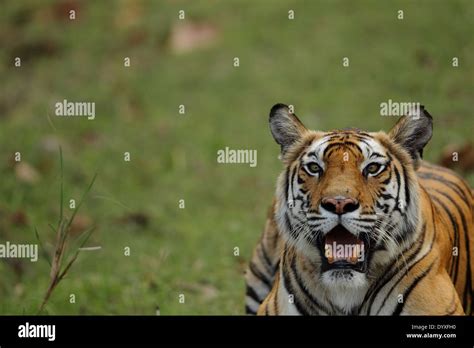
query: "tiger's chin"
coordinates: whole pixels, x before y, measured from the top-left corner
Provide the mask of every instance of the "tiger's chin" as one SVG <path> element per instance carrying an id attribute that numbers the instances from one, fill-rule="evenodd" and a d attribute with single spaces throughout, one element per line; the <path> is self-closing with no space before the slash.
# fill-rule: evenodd
<path id="1" fill-rule="evenodd" d="M 338 269 L 322 272 L 321 278 L 323 285 L 329 288 L 334 289 L 348 290 L 352 289 L 363 288 L 367 285 L 367 278 L 365 273 L 358 272 L 353 270 L 347 270 Z"/>
<path id="2" fill-rule="evenodd" d="M 354 308 L 355 308 L 361 304 L 368 289 L 369 283 L 365 273 L 361 273 L 353 270 L 333 270 L 324 272 L 321 276 L 322 284 L 326 290 L 325 292 L 331 302 L 346 314 L 351 314 Z"/>

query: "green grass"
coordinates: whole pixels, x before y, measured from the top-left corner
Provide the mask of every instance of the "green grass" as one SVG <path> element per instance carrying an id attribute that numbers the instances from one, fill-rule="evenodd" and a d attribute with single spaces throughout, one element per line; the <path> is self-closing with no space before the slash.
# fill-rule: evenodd
<path id="1" fill-rule="evenodd" d="M 472 139 L 472 113 L 474 66 L 472 31 L 474 4 L 469 1 L 363 1 L 355 3 L 348 1 L 114 1 L 80 2 L 76 21 L 54 17 L 59 7 L 50 1 L 10 1 L 2 6 L 0 122 L 1 174 L 0 239 L 35 243 L 34 226 L 44 240 L 52 241 L 54 235 L 47 225 L 58 220 L 60 174 L 57 147 L 63 147 L 66 203 L 72 198 L 78 199 L 96 171 L 99 175 L 81 214 L 89 217 L 97 227 L 88 244 L 103 246 L 100 251 L 82 252 L 66 279 L 57 288 L 45 310 L 51 314 L 154 314 L 158 305 L 162 314 L 243 314 L 244 302 L 243 269 L 261 232 L 280 168 L 278 149 L 269 132 L 267 118 L 270 107 L 278 101 L 296 105 L 296 113 L 310 129 L 324 129 L 354 127 L 370 130 L 389 129 L 396 119 L 379 116 L 379 104 L 385 100 L 421 101 L 435 118 L 434 137 L 425 151 L 427 159 L 436 160 L 446 145 Z M 42 258 L 36 263 L 22 260 L 19 274 L 7 262 L 0 262 L 0 314 L 36 313 L 48 283 L 49 266 Z M 186 10 L 186 21 L 208 22 L 218 29 L 218 40 L 208 47 L 177 55 L 169 50 L 168 37 L 180 10 Z M 96 119 L 55 117 L 53 104 L 63 100 L 96 102 Z M 224 147 L 258 149 L 258 166 L 217 164 L 216 151 Z M 11 160 L 16 151 L 40 172 L 41 180 L 36 185 L 18 181 Z M 148 215 L 149 223 L 143 226 L 123 221 L 130 212 Z M 12 223 L 10 215 L 17 210 L 26 213 L 27 224 Z M 13 58 L 20 53 L 24 57 L 21 69 L 13 67 Z M 123 68 L 123 57 L 131 57 L 132 67 Z M 451 57 L 459 57 L 460 67 L 452 68 Z M 123 152 L 130 151 L 132 162 L 123 162 Z M 295 10 L 295 21 L 286 19 L 289 9 Z M 350 68 L 342 67 L 342 57 L 350 58 Z M 397 20 L 397 10 L 404 9 L 405 20 Z M 186 104 L 186 115 L 178 114 L 179 104 Z M 240 57 L 240 68 L 233 67 L 233 57 Z M 185 199 L 186 209 L 178 209 L 178 200 Z M 69 304 L 69 294 L 76 294 L 76 304 Z M 240 258 L 232 255 L 235 246 L 240 248 Z M 179 304 L 178 295 L 185 294 L 185 304 Z M 131 256 L 123 256 L 126 247 L 131 247 Z"/>

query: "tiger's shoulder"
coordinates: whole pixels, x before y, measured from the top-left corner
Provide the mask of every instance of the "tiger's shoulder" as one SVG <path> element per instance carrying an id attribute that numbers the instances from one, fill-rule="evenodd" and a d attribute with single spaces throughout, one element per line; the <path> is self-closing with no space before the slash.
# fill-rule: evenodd
<path id="1" fill-rule="evenodd" d="M 439 166 L 426 161 L 422 161 L 420 166 L 417 171 L 417 175 L 421 185 L 431 195 L 435 192 L 442 192 L 449 193 L 453 198 L 462 200 L 471 205 L 472 206 L 474 202 L 474 193 L 467 182 L 454 171 L 445 167 Z"/>

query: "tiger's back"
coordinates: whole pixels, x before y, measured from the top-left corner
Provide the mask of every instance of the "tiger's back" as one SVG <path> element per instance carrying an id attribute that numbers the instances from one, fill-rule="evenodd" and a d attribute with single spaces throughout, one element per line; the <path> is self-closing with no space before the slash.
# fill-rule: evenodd
<path id="1" fill-rule="evenodd" d="M 472 191 L 468 184 L 454 172 L 446 168 L 424 162 L 417 172 L 421 187 L 428 193 L 435 213 L 437 237 L 436 243 L 440 251 L 441 261 L 451 278 L 466 312 L 472 313 L 472 302 L 474 278 L 473 270 L 474 266 L 474 241 L 473 218 L 473 196 Z"/>

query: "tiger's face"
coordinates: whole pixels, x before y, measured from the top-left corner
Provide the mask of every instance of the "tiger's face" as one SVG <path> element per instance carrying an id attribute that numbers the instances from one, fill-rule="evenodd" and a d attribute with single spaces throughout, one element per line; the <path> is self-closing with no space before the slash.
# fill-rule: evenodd
<path id="1" fill-rule="evenodd" d="M 277 187 L 277 203 L 274 213 L 280 229 L 287 242 L 295 246 L 316 264 L 323 284 L 341 286 L 346 288 L 366 286 L 372 273 L 377 272 L 380 264 L 391 262 L 415 237 L 418 224 L 418 187 L 415 172 L 423 147 L 431 136 L 431 118 L 426 112 L 416 117 L 404 117 L 389 134 L 382 132 L 372 133 L 355 130 L 345 130 L 328 132 L 310 131 L 283 105 L 275 105 L 270 114 L 270 126 L 275 139 L 282 147 L 282 159 L 286 167 L 279 179 Z"/>

